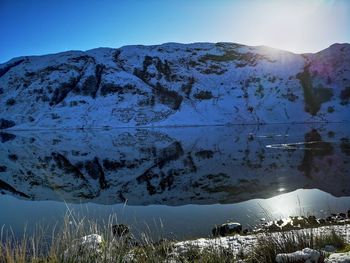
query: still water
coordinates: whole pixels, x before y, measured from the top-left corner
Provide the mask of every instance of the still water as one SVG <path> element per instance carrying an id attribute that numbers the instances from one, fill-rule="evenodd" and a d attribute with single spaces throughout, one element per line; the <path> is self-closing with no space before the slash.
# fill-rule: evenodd
<path id="1" fill-rule="evenodd" d="M 332 212 L 347 211 L 350 207 L 350 124 L 314 124 L 222 126 L 140 129 L 124 129 L 77 131 L 22 131 L 0 134 L 0 226 L 11 227 L 19 236 L 27 225 L 28 232 L 36 224 L 52 226 L 65 215 L 68 208 L 81 216 L 105 222 L 111 213 L 117 214 L 118 222 L 130 225 L 134 233 L 149 232 L 154 236 L 173 237 L 180 239 L 209 236 L 214 225 L 230 221 L 237 221 L 248 227 L 257 223 L 263 217 L 277 218 L 300 214 L 327 215 Z"/>

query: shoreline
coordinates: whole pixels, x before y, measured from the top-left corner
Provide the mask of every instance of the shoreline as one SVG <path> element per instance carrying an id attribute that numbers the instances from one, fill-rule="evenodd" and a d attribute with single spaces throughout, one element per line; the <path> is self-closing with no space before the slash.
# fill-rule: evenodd
<path id="1" fill-rule="evenodd" d="M 284 125 L 297 125 L 334 124 L 350 124 L 350 121 L 345 120 L 343 121 L 315 121 L 293 122 L 284 122 L 262 123 L 234 123 L 212 124 L 197 124 L 189 125 L 185 124 L 165 125 L 152 125 L 146 126 L 142 125 L 138 126 L 120 126 L 116 127 L 112 126 L 90 127 L 39 127 L 15 128 L 15 126 L 3 129 L 0 129 L 0 132 L 14 132 L 37 131 L 109 131 L 113 130 L 136 129 L 165 129 L 169 128 L 173 129 L 184 128 L 190 128 L 213 127 L 224 127 L 247 126 L 253 126 Z"/>
<path id="2" fill-rule="evenodd" d="M 344 238 L 347 243 L 350 243 L 350 222 L 343 225 L 331 225 L 300 229 L 298 230 L 294 230 L 274 232 L 264 232 L 245 235 L 236 234 L 236 235 L 222 237 L 202 238 L 191 240 L 180 241 L 175 243 L 175 245 L 179 250 L 183 249 L 187 246 L 194 246 L 202 249 L 210 247 L 223 248 L 227 248 L 232 249 L 238 254 L 243 246 L 247 251 L 256 245 L 257 240 L 261 237 L 272 235 L 273 236 L 277 236 L 281 234 L 299 233 L 312 232 L 316 235 L 320 235 L 324 234 L 333 230 L 338 234 Z"/>

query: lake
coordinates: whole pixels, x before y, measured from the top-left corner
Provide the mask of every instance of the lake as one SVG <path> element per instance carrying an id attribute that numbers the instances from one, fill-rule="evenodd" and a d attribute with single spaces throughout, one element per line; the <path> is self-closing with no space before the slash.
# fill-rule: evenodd
<path id="1" fill-rule="evenodd" d="M 350 209 L 350 125 L 338 123 L 309 124 L 239 125 L 221 126 L 150 128 L 72 131 L 68 130 L 48 130 L 4 132 L 0 136 L 0 226 L 11 227 L 16 235 L 21 235 L 25 226 L 29 232 L 36 224 L 52 226 L 62 218 L 69 208 L 80 216 L 98 220 L 102 224 L 112 212 L 117 215 L 118 222 L 129 225 L 135 234 L 145 231 L 156 237 L 171 237 L 182 239 L 209 236 L 214 225 L 232 221 L 241 222 L 245 228 L 259 223 L 261 218 L 275 219 L 292 215 L 308 215 L 325 216 L 333 212 L 342 212 Z"/>

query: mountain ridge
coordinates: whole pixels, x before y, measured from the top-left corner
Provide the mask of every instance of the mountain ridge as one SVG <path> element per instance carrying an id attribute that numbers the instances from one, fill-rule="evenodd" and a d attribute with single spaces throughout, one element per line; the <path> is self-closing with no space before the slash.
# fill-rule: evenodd
<path id="1" fill-rule="evenodd" d="M 172 44 L 182 45 L 201 44 L 216 44 L 221 43 L 236 44 L 244 46 L 245 44 L 234 42 L 207 42 L 203 41 L 205 42 L 192 42 L 188 43 L 174 42 L 165 42 L 161 44 L 135 44 L 125 45 L 115 48 L 103 46 L 98 47 L 84 50 L 74 49 L 44 54 L 32 55 L 27 55 L 17 56 L 10 59 L 1 63 L 0 62 L 0 66 L 9 63 L 14 60 L 21 59 L 28 57 L 38 57 L 47 56 L 64 53 L 69 52 L 88 52 L 93 50 L 104 49 L 119 49 L 127 47 L 151 47 Z M 320 53 L 321 52 L 336 45 L 350 45 L 350 43 L 344 42 L 342 43 L 334 43 L 325 48 L 320 50 L 316 52 L 295 52 L 265 45 L 251 45 L 253 46 L 247 45 L 247 46 L 259 48 L 268 48 L 282 51 L 287 52 L 298 55 L 304 55 Z"/>
<path id="2" fill-rule="evenodd" d="M 350 84 L 350 44 L 333 44 L 328 48 L 314 54 L 298 54 L 262 46 L 248 46 L 228 42 L 210 43 L 202 42 L 189 44 L 169 43 L 148 46 L 140 45 L 125 46 L 120 48 L 99 48 L 86 51 L 71 51 L 39 56 L 25 56 L 12 59 L 6 63 L 0 65 L 0 102 L 1 106 L 0 129 L 65 128 L 98 128 L 209 125 L 323 122 L 350 122 L 349 110 Z"/>

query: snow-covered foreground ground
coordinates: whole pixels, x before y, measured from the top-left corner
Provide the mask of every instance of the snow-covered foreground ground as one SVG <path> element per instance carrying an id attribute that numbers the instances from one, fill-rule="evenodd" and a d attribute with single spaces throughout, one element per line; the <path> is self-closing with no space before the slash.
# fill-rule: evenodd
<path id="1" fill-rule="evenodd" d="M 263 238 L 266 234 L 260 233 L 261 234 L 245 235 L 238 235 L 224 237 L 212 238 L 200 238 L 200 239 L 184 241 L 176 243 L 175 246 L 178 253 L 186 250 L 192 246 L 197 247 L 202 249 L 207 248 L 227 248 L 231 250 L 236 254 L 242 253 L 246 254 L 253 249 L 257 242 L 259 238 Z M 332 226 L 325 226 L 317 228 L 297 230 L 292 231 L 297 234 L 307 233 L 311 233 L 311 230 L 314 235 L 323 235 L 328 234 L 334 231 L 345 239 L 348 244 L 350 241 L 350 225 L 336 225 Z M 279 237 L 281 232 L 267 234 L 273 236 Z"/>

